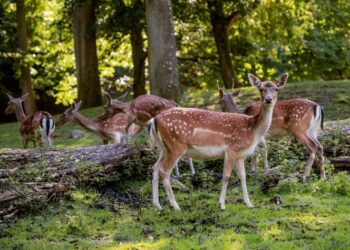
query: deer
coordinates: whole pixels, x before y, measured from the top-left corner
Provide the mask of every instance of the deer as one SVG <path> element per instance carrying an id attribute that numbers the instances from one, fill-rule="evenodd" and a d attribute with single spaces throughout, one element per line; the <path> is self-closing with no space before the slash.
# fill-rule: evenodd
<path id="1" fill-rule="evenodd" d="M 146 127 L 148 122 L 154 117 L 164 111 L 179 106 L 176 102 L 154 95 L 141 95 L 137 97 L 131 102 L 123 102 L 123 100 L 127 94 L 127 93 L 120 97 L 116 99 L 112 99 L 110 95 L 106 92 L 107 103 L 105 107 L 106 111 L 105 118 L 116 113 L 123 113 L 127 115 L 128 119 L 128 123 L 127 127 L 131 126 L 131 124 L 136 124 L 141 126 L 140 133 L 144 127 Z M 192 159 L 189 159 L 190 170 L 192 175 L 195 175 L 195 171 L 193 165 Z M 179 170 L 176 164 L 176 176 L 179 177 L 180 175 Z"/>
<path id="2" fill-rule="evenodd" d="M 57 126 L 61 126 L 66 123 L 70 121 L 74 122 L 78 124 L 88 131 L 102 138 L 102 143 L 107 145 L 110 140 L 115 144 L 123 143 L 128 136 L 132 136 L 138 133 L 141 127 L 133 123 L 128 130 L 126 128 L 128 124 L 128 117 L 124 114 L 121 113 L 113 115 L 112 117 L 105 120 L 100 118 L 105 116 L 104 113 L 95 119 L 88 118 L 79 112 L 81 101 L 77 103 L 75 101 L 72 106 L 65 110 L 65 111 L 56 123 Z"/>
<path id="3" fill-rule="evenodd" d="M 221 194 L 219 200 L 219 205 L 221 210 L 225 209 L 225 201 L 227 188 L 234 164 L 240 180 L 244 202 L 249 209 L 253 207 L 249 199 L 246 183 L 246 176 L 244 164 L 245 158 L 253 153 L 261 138 L 265 136 L 271 124 L 274 106 L 277 100 L 278 90 L 284 86 L 289 75 L 286 73 L 280 76 L 276 82 L 272 81 L 262 81 L 257 77 L 251 74 L 248 75 L 249 82 L 260 91 L 261 103 L 259 111 L 255 115 L 249 116 L 244 114 L 219 112 L 190 108 L 173 108 L 163 112 L 152 119 L 148 124 L 151 144 L 160 148 L 159 158 L 153 167 L 152 182 L 152 202 L 158 209 L 162 209 L 159 200 L 159 177 L 162 178 L 164 188 L 171 206 L 176 210 L 180 210 L 172 190 L 169 177 L 172 170 L 177 161 L 184 155 L 200 160 L 219 159 L 224 159 L 223 173 Z"/>
<path id="4" fill-rule="evenodd" d="M 324 162 L 323 151 L 323 147 L 317 138 L 319 128 L 323 129 L 324 113 L 323 107 L 312 101 L 305 99 L 298 98 L 294 99 L 277 101 L 274 109 L 271 126 L 267 137 L 273 137 L 290 136 L 297 139 L 301 143 L 306 146 L 309 152 L 309 156 L 306 165 L 306 170 L 301 177 L 302 182 L 305 182 L 310 173 L 317 154 L 319 161 L 319 171 L 321 179 L 326 179 L 326 174 L 323 168 Z M 244 109 L 240 108 L 236 103 L 236 99 L 239 93 L 239 90 L 231 93 L 224 93 L 223 89 L 219 87 L 219 95 L 222 112 L 239 113 L 249 115 L 253 115 L 259 112 L 261 103 L 256 103 Z M 260 144 L 263 148 L 264 168 L 269 169 L 267 147 L 265 138 L 262 138 Z M 256 167 L 256 153 L 252 160 L 252 170 L 254 171 Z"/>
<path id="5" fill-rule="evenodd" d="M 20 125 L 20 129 L 19 131 L 21 136 L 24 150 L 28 148 L 29 141 L 33 141 L 34 148 L 36 148 L 37 141 L 39 141 L 39 146 L 41 147 L 45 144 L 49 144 L 47 145 L 52 147 L 53 135 L 55 128 L 55 123 L 52 116 L 49 112 L 43 111 L 39 111 L 35 113 L 30 115 L 26 115 L 23 109 L 22 104 L 28 96 L 28 93 L 27 93 L 18 98 L 15 98 L 8 94 L 7 95 L 9 99 L 8 105 L 5 110 L 5 114 L 9 115 L 10 114 L 14 113 Z"/>

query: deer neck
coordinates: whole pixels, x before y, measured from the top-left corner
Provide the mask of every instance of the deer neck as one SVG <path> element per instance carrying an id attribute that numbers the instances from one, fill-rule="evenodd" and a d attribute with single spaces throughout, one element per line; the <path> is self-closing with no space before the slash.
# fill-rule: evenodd
<path id="1" fill-rule="evenodd" d="M 27 117 L 25 113 L 21 104 L 19 105 L 13 105 L 15 106 L 15 110 L 14 110 L 17 120 L 21 123 L 25 122 L 24 121 Z"/>
<path id="2" fill-rule="evenodd" d="M 86 117 L 80 113 L 76 111 L 73 116 L 74 120 L 75 121 L 80 125 L 87 130 L 91 132 L 97 131 L 99 128 L 99 123 L 90 118 Z"/>
<path id="3" fill-rule="evenodd" d="M 127 114 L 131 113 L 131 102 L 127 102 L 129 103 L 121 103 L 119 107 L 120 111 L 121 109 L 123 113 Z"/>
<path id="4" fill-rule="evenodd" d="M 256 138 L 260 138 L 266 134 L 270 127 L 272 121 L 273 111 L 274 105 L 266 105 L 262 104 L 260 108 L 260 110 L 256 115 L 252 117 L 252 121 L 251 126 L 252 124 L 252 130 L 256 132 L 254 132 Z"/>

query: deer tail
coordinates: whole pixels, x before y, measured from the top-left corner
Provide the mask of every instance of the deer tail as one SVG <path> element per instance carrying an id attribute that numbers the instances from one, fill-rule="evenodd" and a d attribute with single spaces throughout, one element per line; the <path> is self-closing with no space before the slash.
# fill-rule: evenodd
<path id="1" fill-rule="evenodd" d="M 151 149 L 154 149 L 158 143 L 157 132 L 157 127 L 156 125 L 157 121 L 156 117 L 154 117 L 147 123 L 148 127 L 148 131 L 150 138 L 150 145 Z"/>
<path id="2" fill-rule="evenodd" d="M 43 139 L 48 142 L 51 147 L 51 137 L 54 131 L 55 127 L 55 123 L 53 119 L 51 117 L 44 115 L 40 120 L 40 128 L 41 134 L 44 138 Z"/>

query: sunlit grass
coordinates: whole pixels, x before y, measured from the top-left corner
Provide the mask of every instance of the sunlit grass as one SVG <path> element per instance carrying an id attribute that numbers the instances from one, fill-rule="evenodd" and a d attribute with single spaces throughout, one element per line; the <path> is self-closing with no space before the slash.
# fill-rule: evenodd
<path id="1" fill-rule="evenodd" d="M 340 196 L 336 195 L 307 193 L 303 194 L 282 194 L 283 204 L 279 206 L 268 201 L 272 194 L 263 194 L 253 191 L 250 196 L 252 201 L 259 205 L 252 209 L 248 209 L 241 201 L 240 189 L 236 187 L 228 191 L 228 205 L 226 211 L 221 211 L 217 205 L 219 194 L 213 191 L 194 190 L 190 193 L 174 192 L 183 211 L 174 211 L 165 200 L 165 192 L 161 190 L 162 201 L 164 209 L 160 211 L 156 209 L 150 204 L 143 206 L 140 211 L 131 209 L 127 204 L 119 204 L 116 212 L 106 208 L 102 209 L 96 208 L 94 204 L 98 197 L 95 192 L 75 191 L 72 195 L 72 201 L 67 201 L 61 205 L 50 206 L 48 210 L 34 216 L 28 216 L 1 228 L 0 249 L 11 249 L 22 246 L 26 249 L 124 249 L 197 249 L 201 248 L 214 249 L 259 249 L 263 248 L 272 249 L 327 249 L 331 248 L 344 249 L 350 247 L 349 234 L 350 195 Z"/>

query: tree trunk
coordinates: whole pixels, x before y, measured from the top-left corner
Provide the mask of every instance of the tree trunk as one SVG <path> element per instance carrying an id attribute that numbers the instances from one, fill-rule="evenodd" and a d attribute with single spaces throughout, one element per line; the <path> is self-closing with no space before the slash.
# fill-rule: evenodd
<path id="1" fill-rule="evenodd" d="M 146 94 L 145 81 L 145 62 L 147 54 L 143 49 L 142 29 L 138 27 L 135 27 L 135 29 L 131 31 L 130 35 L 132 50 L 133 65 L 134 69 L 133 76 L 134 80 L 133 85 L 134 98 L 141 95 Z"/>
<path id="2" fill-rule="evenodd" d="M 226 88 L 230 88 L 233 87 L 237 88 L 242 86 L 238 80 L 237 75 L 234 69 L 233 61 L 231 57 L 231 54 L 229 46 L 228 32 L 229 28 L 229 24 L 226 19 L 223 15 L 223 9 L 222 2 L 217 2 L 212 5 L 208 3 L 209 11 L 210 9 L 210 17 L 217 50 L 218 55 L 219 59 L 219 64 L 222 77 Z"/>
<path id="3" fill-rule="evenodd" d="M 82 101 L 82 106 L 83 108 L 101 105 L 102 100 L 101 95 L 101 90 L 98 67 L 98 63 L 96 46 L 95 11 L 95 6 L 94 1 L 90 0 L 76 3 L 73 8 L 73 33 L 74 39 L 75 61 L 77 70 L 78 92 L 78 99 Z"/>
<path id="4" fill-rule="evenodd" d="M 22 90 L 22 94 L 28 93 L 28 97 L 24 102 L 24 106 L 26 114 L 33 114 L 36 110 L 36 106 L 34 96 L 31 79 L 30 70 L 30 66 L 24 61 L 25 57 L 28 52 L 28 42 L 26 22 L 26 13 L 24 0 L 17 0 L 16 3 L 17 26 L 18 24 L 17 33 L 18 44 L 21 56 L 20 66 L 20 70 L 21 74 L 20 83 Z"/>
<path id="5" fill-rule="evenodd" d="M 45 204 L 55 196 L 59 197 L 63 193 L 81 186 L 82 187 L 92 186 L 100 188 L 111 183 L 115 184 L 121 180 L 138 180 L 151 179 L 152 166 L 156 160 L 154 153 L 141 147 L 126 145 L 103 145 L 99 146 L 89 147 L 84 148 L 27 150 L 17 149 L 0 149 L 0 218 L 8 218 L 25 211 L 29 209 L 35 204 Z"/>
<path id="6" fill-rule="evenodd" d="M 148 46 L 149 77 L 151 89 L 151 93 L 157 95 L 177 101 L 179 95 L 179 78 L 177 66 L 176 49 L 175 36 L 172 18 L 172 8 L 170 0 L 146 0 L 146 17 L 148 41 Z"/>

